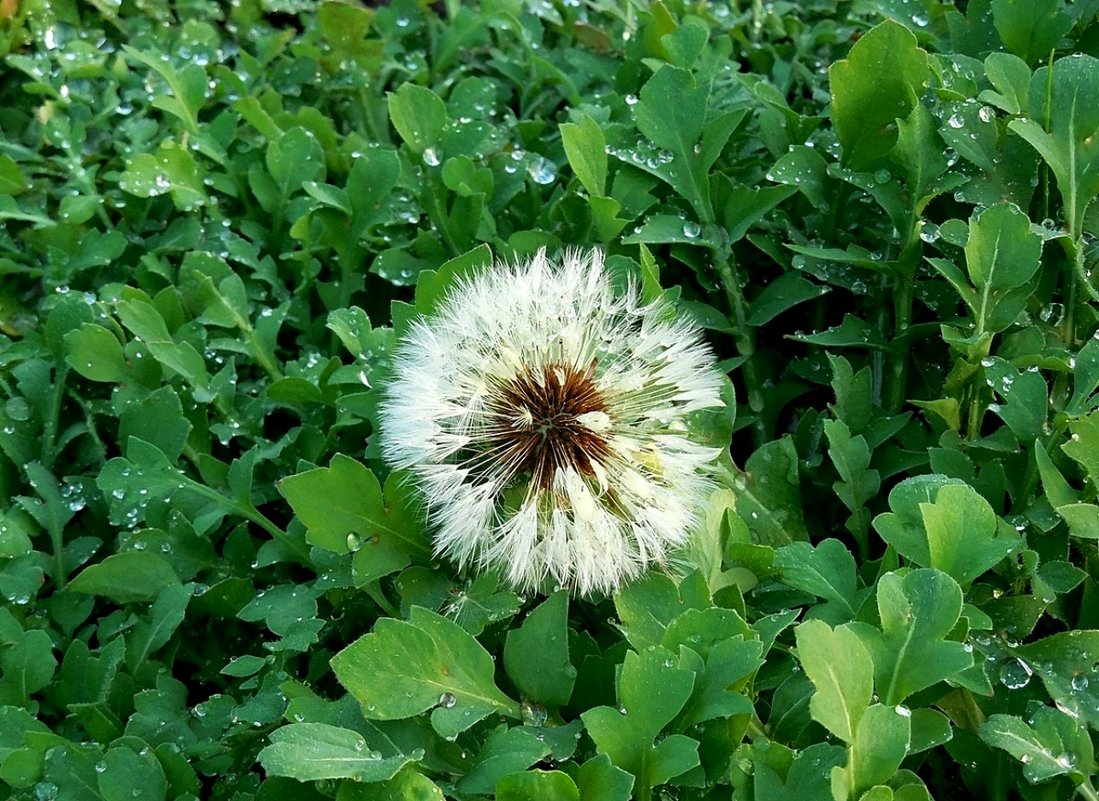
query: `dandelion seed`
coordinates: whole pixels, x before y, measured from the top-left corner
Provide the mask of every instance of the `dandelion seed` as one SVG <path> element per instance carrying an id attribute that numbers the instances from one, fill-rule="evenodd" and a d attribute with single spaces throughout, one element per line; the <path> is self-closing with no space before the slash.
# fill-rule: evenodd
<path id="1" fill-rule="evenodd" d="M 617 295 L 604 269 L 601 252 L 569 252 L 556 264 L 542 252 L 525 264 L 495 267 L 457 284 L 433 317 L 414 323 L 394 358 L 394 375 L 382 407 L 382 452 L 395 467 L 409 469 L 426 503 L 429 520 L 436 526 L 435 550 L 460 564 L 499 570 L 512 585 L 523 590 L 538 588 L 548 581 L 584 595 L 610 591 L 654 566 L 667 566 L 692 533 L 711 487 L 710 465 L 719 452 L 693 441 L 689 424 L 692 412 L 720 406 L 721 379 L 695 325 L 677 316 L 666 302 L 643 305 L 634 286 Z"/>

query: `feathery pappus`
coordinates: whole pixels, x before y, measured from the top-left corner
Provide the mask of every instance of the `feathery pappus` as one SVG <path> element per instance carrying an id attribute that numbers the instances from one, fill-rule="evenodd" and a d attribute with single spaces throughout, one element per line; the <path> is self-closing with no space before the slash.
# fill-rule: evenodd
<path id="1" fill-rule="evenodd" d="M 581 595 L 610 592 L 655 565 L 664 565 L 691 536 L 712 486 L 709 473 L 719 451 L 693 441 L 687 419 L 694 411 L 720 406 L 721 377 L 696 325 L 678 315 L 668 302 L 642 303 L 636 285 L 616 294 L 599 251 L 568 251 L 556 262 L 542 252 L 522 264 L 498 264 L 453 286 L 434 315 L 414 322 L 394 355 L 393 374 L 382 404 L 382 451 L 390 464 L 410 470 L 425 501 L 437 553 L 465 565 L 495 568 L 517 589 L 537 589 L 548 580 Z"/>

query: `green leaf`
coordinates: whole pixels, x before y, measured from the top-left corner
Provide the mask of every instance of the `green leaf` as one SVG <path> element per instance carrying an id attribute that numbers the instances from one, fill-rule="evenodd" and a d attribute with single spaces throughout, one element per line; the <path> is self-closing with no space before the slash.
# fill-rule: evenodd
<path id="1" fill-rule="evenodd" d="M 16 643 L 0 651 L 0 705 L 28 706 L 31 695 L 49 686 L 58 664 L 53 655 L 53 641 L 46 631 L 36 629 L 24 632 Z"/>
<path id="2" fill-rule="evenodd" d="M 112 555 L 86 568 L 70 582 L 69 588 L 76 592 L 105 596 L 118 603 L 154 600 L 164 589 L 179 585 L 180 580 L 168 559 L 161 554 L 144 551 L 127 551 Z"/>
<path id="3" fill-rule="evenodd" d="M 988 409 L 1002 418 L 1014 435 L 1022 442 L 1032 441 L 1042 435 L 1042 430 L 1047 421 L 1049 394 L 1047 384 L 1038 371 L 1026 370 L 1019 372 L 1005 360 L 995 357 L 991 367 L 986 367 L 985 378 L 1005 402 L 1001 404 L 989 404 Z M 986 358 L 981 365 L 989 364 Z"/>
<path id="4" fill-rule="evenodd" d="M 355 459 L 337 453 L 327 468 L 319 468 L 282 479 L 277 486 L 306 528 L 306 538 L 309 543 L 336 553 L 355 553 L 356 580 L 360 585 L 397 571 L 430 552 L 418 514 L 399 473 L 390 474 L 384 491 L 373 472 Z"/>
<path id="5" fill-rule="evenodd" d="M 251 622 L 263 621 L 270 631 L 283 639 L 267 646 L 275 650 L 305 651 L 317 642 L 318 634 L 324 623 L 317 618 L 318 605 L 314 594 L 299 586 L 290 584 L 282 584 L 269 587 L 256 595 L 237 612 L 237 618 Z"/>
<path id="6" fill-rule="evenodd" d="M 607 174 L 607 163 L 606 142 L 602 131 L 598 124 L 586 114 L 579 114 L 579 123 L 562 123 L 560 127 L 562 143 L 570 165 L 587 192 L 594 197 L 604 196 Z"/>
<path id="7" fill-rule="evenodd" d="M 814 149 L 805 145 L 794 145 L 791 150 L 780 157 L 767 173 L 766 179 L 797 188 L 816 208 L 827 207 L 829 200 L 826 196 L 827 165 L 822 156 Z"/>
<path id="8" fill-rule="evenodd" d="M 965 485 L 947 485 L 940 489 L 932 503 L 920 503 L 920 509 L 926 531 L 929 555 L 929 566 L 947 572 L 960 584 L 967 584 L 995 565 L 1020 544 L 1020 536 L 1011 527 L 1001 524 L 988 502 L 973 489 Z"/>
<path id="9" fill-rule="evenodd" d="M 750 715 L 754 711 L 751 700 L 741 693 L 749 678 L 763 662 L 761 655 L 763 644 L 757 640 L 746 640 L 739 636 L 718 640 L 707 651 L 703 667 L 698 657 L 692 656 L 690 645 L 680 645 L 680 666 L 695 670 L 697 678 L 692 696 L 680 716 L 683 726 L 690 726 L 717 718 L 728 718 L 734 715 Z"/>
<path id="10" fill-rule="evenodd" d="M 737 242 L 745 236 L 752 225 L 767 215 L 769 211 L 794 194 L 796 190 L 793 186 L 761 187 L 751 187 L 735 183 L 725 196 L 720 216 L 724 223 L 729 242 Z"/>
<path id="11" fill-rule="evenodd" d="M 119 178 L 119 187 L 130 194 L 143 198 L 154 197 L 171 193 L 175 206 L 181 210 L 188 210 L 206 201 L 203 169 L 190 153 L 166 141 L 155 154 L 140 153 L 127 163 L 127 168 Z"/>
<path id="12" fill-rule="evenodd" d="M 890 706 L 900 704 L 911 695 L 970 667 L 974 660 L 963 643 L 944 639 L 953 629 L 961 614 L 962 594 L 959 586 L 950 576 L 937 570 L 923 569 L 904 574 L 886 573 L 877 584 L 877 598 L 882 631 L 861 623 L 856 629 L 874 662 L 876 687 L 883 703 Z"/>
<path id="13" fill-rule="evenodd" d="M 477 576 L 464 587 L 456 592 L 449 593 L 447 602 L 443 608 L 443 613 L 472 635 L 477 636 L 490 624 L 513 616 L 521 605 L 518 596 L 502 582 L 499 575 L 493 571 L 486 571 Z M 353 573 L 357 573 L 353 564 Z"/>
<path id="14" fill-rule="evenodd" d="M 590 759 L 580 767 L 577 783 L 580 791 L 582 801 L 629 801 L 634 778 L 628 773 L 614 766 L 606 755 L 601 754 Z"/>
<path id="15" fill-rule="evenodd" d="M 168 84 L 172 94 L 156 93 L 152 98 L 153 105 L 172 114 L 182 121 L 192 133 L 199 133 L 198 118 L 199 111 L 204 103 L 209 79 L 204 68 L 196 64 L 188 64 L 177 71 L 172 62 L 151 53 L 138 50 L 128 45 L 123 45 L 123 49 L 127 55 L 158 73 Z"/>
<path id="16" fill-rule="evenodd" d="M 0 194 L 14 197 L 27 190 L 29 184 L 25 175 L 17 162 L 10 156 L 6 154 L 0 154 Z"/>
<path id="17" fill-rule="evenodd" d="M 516 773 L 501 778 L 495 789 L 497 801 L 580 801 L 579 791 L 571 778 L 566 774 L 559 771 L 536 771 Z"/>
<path id="18" fill-rule="evenodd" d="M 1064 214 L 1069 233 L 1074 238 L 1081 233 L 1085 213 L 1092 200 L 1099 194 L 1099 137 L 1094 136 L 1099 129 L 1099 60 L 1092 56 L 1076 54 L 1056 60 L 1053 65 L 1040 68 L 1032 76 L 1029 95 L 1029 117 L 1012 120 L 1008 127 L 1028 142 L 1041 156 L 1055 175 L 1064 206 Z M 1048 120 L 1047 128 L 1038 122 Z"/>
<path id="19" fill-rule="evenodd" d="M 670 577 L 659 573 L 654 573 L 622 587 L 615 595 L 615 605 L 629 643 L 639 651 L 661 643 L 667 626 L 679 615 L 686 611 L 675 583 Z"/>
<path id="20" fill-rule="evenodd" d="M 995 306 L 1007 293 L 1026 286 L 1037 272 L 1042 248 L 1042 238 L 1031 231 L 1028 217 L 1013 205 L 1005 203 L 985 210 L 970 219 L 970 235 L 965 247 L 966 259 L 969 277 L 977 291 L 974 310 L 979 331 L 991 330 L 990 323 Z"/>
<path id="21" fill-rule="evenodd" d="M 169 332 L 165 321 L 158 309 L 151 302 L 136 300 L 119 301 L 116 306 L 119 318 L 156 360 L 181 376 L 194 387 L 201 400 L 208 401 L 213 397 L 207 393 L 210 380 L 203 357 L 189 342 L 177 343 Z"/>
<path id="22" fill-rule="evenodd" d="M 618 708 L 603 706 L 588 710 L 581 717 L 599 753 L 606 754 L 614 765 L 636 776 L 635 787 L 653 787 L 689 770 L 698 764 L 697 743 L 681 735 L 670 735 L 655 746 L 653 741 L 680 712 L 690 697 L 694 683 L 692 672 L 675 668 L 671 653 L 661 648 L 651 648 L 641 654 L 631 651 L 627 653 L 618 678 Z"/>
<path id="23" fill-rule="evenodd" d="M 355 798 L 347 801 L 444 801 L 443 791 L 427 777 L 413 768 L 406 768 L 380 787 L 362 788 L 363 792 Z M 343 788 L 349 788 L 346 783 Z"/>
<path id="24" fill-rule="evenodd" d="M 665 180 L 692 206 L 698 219 L 705 220 L 711 216 L 707 166 L 702 165 L 693 148 L 702 134 L 710 90 L 709 84 L 699 85 L 692 73 L 666 64 L 656 72 L 641 89 L 639 101 L 633 108 L 637 127 L 652 143 L 671 154 L 672 159 L 657 176 Z"/>
<path id="25" fill-rule="evenodd" d="M 783 782 L 775 771 L 767 763 L 755 762 L 754 787 L 756 801 L 833 801 L 830 782 L 830 775 L 833 768 L 842 766 L 846 759 L 845 749 L 826 743 L 816 743 L 797 753 L 790 765 Z"/>
<path id="26" fill-rule="evenodd" d="M 1072 421 L 1069 424 L 1071 434 L 1070 439 L 1061 446 L 1062 450 L 1083 467 L 1093 487 L 1099 492 L 1099 410 L 1093 412 L 1085 418 Z"/>
<path id="27" fill-rule="evenodd" d="M 745 464 L 745 477 L 742 487 L 739 481 L 735 488 L 737 496 L 737 513 L 761 543 L 777 548 L 794 540 L 808 540 L 801 500 L 801 488 L 797 453 L 790 436 L 766 443 L 754 451 Z"/>
<path id="28" fill-rule="evenodd" d="M 907 119 L 898 120 L 898 141 L 892 153 L 903 172 L 912 201 L 914 215 L 922 213 L 927 201 L 935 195 L 939 177 L 946 171 L 948 165 L 944 155 L 942 141 L 935 131 L 933 115 L 921 104 L 916 104 Z"/>
<path id="29" fill-rule="evenodd" d="M 411 149 L 418 154 L 438 143 L 447 121 L 446 107 L 442 100 L 429 89 L 405 81 L 396 92 L 389 93 L 388 98 L 389 115 L 394 127 Z"/>
<path id="30" fill-rule="evenodd" d="M 264 210 L 280 219 L 287 216 L 288 204 L 291 197 L 303 190 L 306 183 L 322 179 L 325 167 L 323 152 L 313 133 L 301 127 L 295 127 L 286 131 L 276 140 L 269 141 L 265 156 L 266 173 L 255 164 L 249 174 L 249 184 Z"/>
<path id="31" fill-rule="evenodd" d="M 847 743 L 854 743 L 859 724 L 869 705 L 873 690 L 873 664 L 869 653 L 858 636 L 850 628 L 843 626 L 833 629 L 821 620 L 811 620 L 799 625 L 795 630 L 799 660 L 806 674 L 814 684 L 816 691 L 810 703 L 811 717 Z"/>
<path id="32" fill-rule="evenodd" d="M 930 76 L 927 53 L 918 47 L 916 37 L 903 25 L 887 19 L 862 36 L 851 49 L 848 58 L 835 63 L 828 69 L 832 100 L 832 121 L 843 149 L 844 163 L 856 170 L 872 169 L 894 146 L 897 140 L 896 120 L 908 118 Z"/>
<path id="33" fill-rule="evenodd" d="M 462 793 L 481 794 L 490 794 L 503 777 L 525 769 L 548 756 L 551 750 L 541 737 L 524 728 L 500 726 L 490 734 L 472 766 L 458 784 L 458 788 Z"/>
<path id="34" fill-rule="evenodd" d="M 921 566 L 934 567 L 948 573 L 960 584 L 966 584 L 996 564 L 1020 544 L 1019 534 L 997 518 L 986 500 L 962 481 L 940 475 L 932 474 L 905 479 L 889 493 L 889 506 L 894 511 L 878 515 L 874 520 L 874 526 L 882 537 L 904 557 Z M 964 547 L 961 532 L 965 532 Z"/>
<path id="35" fill-rule="evenodd" d="M 493 679 L 495 663 L 475 639 L 455 624 L 423 608 L 413 607 L 409 622 L 385 618 L 379 620 L 373 632 L 363 636 L 332 658 L 332 666 L 338 680 L 359 702 L 367 719 L 392 720 L 407 718 L 432 709 L 431 724 L 442 737 L 453 737 L 493 713 L 519 718 L 518 705 L 497 689 Z"/>
<path id="36" fill-rule="evenodd" d="M 1095 680 L 1095 666 L 1099 661 L 1099 630 L 1074 630 L 1053 635 L 1029 644 L 1009 649 L 1010 653 L 1026 661 L 1041 679 L 1046 689 L 1059 708 L 1066 710 L 1095 728 L 1099 728 L 1099 681 Z"/>
<path id="37" fill-rule="evenodd" d="M 1008 113 L 1016 115 L 1028 107 L 1028 94 L 1031 77 L 1031 71 L 1023 60 L 1009 53 L 995 52 L 988 55 L 984 62 L 986 75 L 996 91 L 986 90 L 979 95 L 980 99 L 993 103 Z"/>
<path id="38" fill-rule="evenodd" d="M 1072 536 L 1086 539 L 1099 540 L 1099 506 L 1094 504 L 1074 503 L 1055 507 L 1058 514 L 1065 520 L 1069 527 L 1069 531 Z"/>
<path id="39" fill-rule="evenodd" d="M 838 539 L 826 539 L 818 544 L 815 548 L 806 542 L 796 542 L 775 551 L 774 567 L 779 570 L 781 581 L 787 585 L 825 599 L 826 603 L 813 608 L 814 616 L 834 625 L 854 619 L 862 602 L 870 590 L 858 591 L 854 556 Z"/>
<path id="40" fill-rule="evenodd" d="M 97 771 L 96 781 L 103 801 L 133 801 L 136 797 L 150 801 L 164 801 L 167 793 L 167 782 L 164 770 L 156 756 L 147 747 L 142 753 L 138 753 L 129 748 L 121 746 L 108 749 L 103 762 L 103 771 Z"/>
<path id="41" fill-rule="evenodd" d="M 991 4 L 993 24 L 1001 40 L 1007 49 L 1027 62 L 1033 64 L 1048 57 L 1065 34 L 1072 28 L 1073 19 L 1058 0 L 992 0 Z"/>
<path id="42" fill-rule="evenodd" d="M 861 434 L 853 436 L 843 420 L 825 420 L 824 429 L 829 442 L 829 456 L 842 480 L 834 483 L 833 487 L 837 495 L 851 513 L 846 523 L 847 527 L 860 543 L 865 543 L 870 525 L 870 513 L 866 506 L 877 494 L 881 483 L 878 471 L 870 468 L 870 449 L 865 439 Z"/>
<path id="43" fill-rule="evenodd" d="M 525 698 L 549 706 L 561 706 L 567 703 L 571 695 L 577 672 L 570 662 L 568 642 L 568 593 L 559 592 L 552 595 L 528 615 L 521 626 L 508 632 L 504 650 L 504 664 L 506 672 Z"/>
<path id="44" fill-rule="evenodd" d="M 1044 781 L 1059 775 L 1068 775 L 1079 781 L 1087 780 L 1094 772 L 1094 750 L 1087 728 L 1074 718 L 1057 709 L 1041 705 L 1033 715 L 1029 724 L 1017 716 L 993 713 L 980 728 L 980 738 L 992 746 L 1003 749 L 1022 762 L 1024 775 L 1032 784 Z"/>
<path id="45" fill-rule="evenodd" d="M 194 589 L 193 585 L 175 585 L 166 587 L 161 591 L 152 605 L 148 620 L 141 620 L 131 631 L 127 639 L 127 664 L 132 674 L 137 675 L 140 668 L 151 655 L 166 644 L 181 624 Z"/>
<path id="46" fill-rule="evenodd" d="M 366 234 L 371 227 L 388 222 L 391 213 L 386 203 L 399 179 L 401 171 L 400 160 L 395 150 L 384 148 L 370 148 L 356 159 L 348 175 L 346 192 L 351 206 L 351 220 L 350 242 L 356 242 Z"/>
<path id="47" fill-rule="evenodd" d="M 953 730 L 949 717 L 931 708 L 919 708 L 911 710 L 911 740 L 908 753 L 918 753 L 943 744 L 951 740 L 953 736 Z"/>
<path id="48" fill-rule="evenodd" d="M 717 244 L 710 230 L 701 228 L 698 224 L 677 215 L 656 214 L 646 218 L 642 224 L 622 240 L 624 244 L 652 244 L 673 243 L 696 244 Z"/>
<path id="49" fill-rule="evenodd" d="M 780 314 L 801 303 L 820 297 L 830 291 L 828 287 L 815 284 L 795 272 L 786 272 L 766 285 L 757 297 L 752 300 L 747 323 L 752 326 L 758 326 L 769 322 Z"/>
<path id="50" fill-rule="evenodd" d="M 404 755 L 385 758 L 378 752 L 370 750 L 365 739 L 358 732 L 321 723 L 295 723 L 276 729 L 271 735 L 271 744 L 261 750 L 257 758 L 269 775 L 284 776 L 301 781 L 345 778 L 360 782 L 380 782 L 390 778 L 414 758 Z"/>
<path id="51" fill-rule="evenodd" d="M 911 735 L 910 713 L 905 708 L 874 704 L 867 709 L 859 724 L 856 740 L 852 745 L 848 765 L 842 769 L 848 777 L 848 784 L 854 791 L 854 797 L 876 785 L 883 784 L 894 777 L 907 753 Z"/>
<path id="52" fill-rule="evenodd" d="M 492 264 L 493 260 L 492 250 L 487 244 L 483 244 L 446 262 L 436 270 L 423 270 L 418 277 L 415 296 L 415 308 L 420 314 L 429 315 L 435 311 L 455 281 L 472 275 Z"/>
<path id="53" fill-rule="evenodd" d="M 156 446 L 171 462 L 175 462 L 182 453 L 192 425 L 184 415 L 181 402 L 175 391 L 169 386 L 163 386 L 140 400 L 126 405 L 119 417 L 119 429 L 118 438 L 127 456 L 132 458 L 128 446 L 131 436 Z"/>

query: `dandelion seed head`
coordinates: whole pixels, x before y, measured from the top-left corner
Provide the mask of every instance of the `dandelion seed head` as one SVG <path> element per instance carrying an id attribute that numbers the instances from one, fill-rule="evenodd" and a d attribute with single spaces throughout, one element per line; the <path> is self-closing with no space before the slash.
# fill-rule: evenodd
<path id="1" fill-rule="evenodd" d="M 712 485 L 708 474 L 719 451 L 694 441 L 689 424 L 692 413 L 721 405 L 721 377 L 697 327 L 664 302 L 642 304 L 636 286 L 614 291 L 599 251 L 571 251 L 552 263 L 543 251 L 524 264 L 495 266 L 455 285 L 432 316 L 413 323 L 394 356 L 394 374 L 381 408 L 383 454 L 395 467 L 409 469 L 425 501 L 437 553 L 465 565 L 496 569 L 517 589 L 536 589 L 549 581 L 583 595 L 611 591 L 653 566 L 666 566 L 691 535 Z"/>

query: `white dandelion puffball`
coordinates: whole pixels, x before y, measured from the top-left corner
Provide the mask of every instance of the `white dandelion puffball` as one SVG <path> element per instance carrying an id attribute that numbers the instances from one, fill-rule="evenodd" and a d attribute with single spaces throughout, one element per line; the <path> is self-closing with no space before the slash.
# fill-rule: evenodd
<path id="1" fill-rule="evenodd" d="M 433 315 L 414 323 L 394 355 L 392 380 L 384 396 L 381 412 L 383 454 L 394 467 L 410 469 L 426 504 L 437 553 L 465 565 L 497 569 L 517 589 L 538 589 L 547 579 L 578 594 L 608 593 L 653 565 L 664 565 L 692 534 L 712 487 L 710 465 L 721 451 L 692 441 L 687 418 L 694 411 L 719 406 L 722 379 L 696 325 L 677 316 L 666 301 L 643 305 L 634 286 L 619 294 L 613 290 L 600 252 L 567 251 L 560 263 L 551 262 L 542 250 L 526 264 L 496 265 L 456 284 Z"/>

